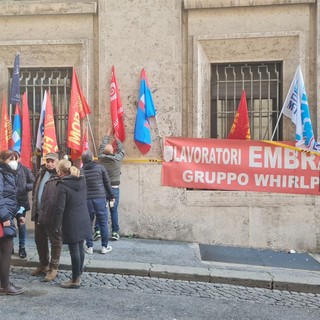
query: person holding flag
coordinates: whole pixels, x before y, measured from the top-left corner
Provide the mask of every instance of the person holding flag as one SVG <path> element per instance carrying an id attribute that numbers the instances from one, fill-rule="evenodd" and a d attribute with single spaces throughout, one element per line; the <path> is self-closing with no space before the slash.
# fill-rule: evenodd
<path id="1" fill-rule="evenodd" d="M 125 153 L 122 142 L 115 137 L 116 147 L 116 152 L 111 141 L 111 133 L 113 129 L 109 128 L 106 135 L 103 138 L 98 150 L 99 158 L 98 156 L 99 161 L 106 169 L 109 176 L 112 190 L 114 197 L 113 201 L 109 201 L 109 206 L 111 217 L 112 237 L 111 235 L 112 240 L 120 240 L 119 229 L 118 209 L 120 194 L 120 185 L 121 167 L 122 163 Z M 98 224 L 96 222 L 94 240 L 98 240 L 100 233 L 100 229 Z"/>

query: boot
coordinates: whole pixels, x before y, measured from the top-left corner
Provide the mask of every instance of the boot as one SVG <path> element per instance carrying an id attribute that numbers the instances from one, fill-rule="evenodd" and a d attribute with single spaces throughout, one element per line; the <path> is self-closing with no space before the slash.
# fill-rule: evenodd
<path id="1" fill-rule="evenodd" d="M 46 266 L 41 265 L 39 266 L 33 271 L 32 271 L 31 275 L 33 276 L 37 276 L 42 274 L 48 272 L 49 268 L 50 267 Z"/>
<path id="2" fill-rule="evenodd" d="M 21 287 L 15 286 L 14 285 L 10 283 L 6 288 L 0 288 L 0 295 L 17 295 L 22 294 L 25 290 L 25 289 Z"/>
<path id="3" fill-rule="evenodd" d="M 57 269 L 49 269 L 49 270 L 45 278 L 44 279 L 45 282 L 49 282 L 54 280 L 56 278 L 58 271 Z"/>
<path id="4" fill-rule="evenodd" d="M 80 277 L 79 277 L 75 280 L 73 280 L 71 279 L 67 281 L 61 283 L 61 287 L 63 288 L 76 289 L 80 288 L 81 282 Z"/>

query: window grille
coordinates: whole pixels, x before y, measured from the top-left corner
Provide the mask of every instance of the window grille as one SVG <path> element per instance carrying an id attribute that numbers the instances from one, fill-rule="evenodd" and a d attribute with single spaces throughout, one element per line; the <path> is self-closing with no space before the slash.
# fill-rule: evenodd
<path id="1" fill-rule="evenodd" d="M 21 99 L 25 91 L 27 94 L 28 104 L 30 115 L 30 120 L 32 131 L 32 136 L 33 150 L 35 150 L 35 146 L 41 110 L 42 102 L 45 90 L 50 90 L 50 96 L 53 110 L 59 151 L 63 154 L 68 154 L 66 137 L 71 87 L 72 75 L 72 68 L 44 68 L 40 69 L 24 68 L 20 68 L 20 87 Z M 15 106 L 10 105 L 10 113 L 13 117 L 15 110 Z M 9 71 L 12 76 L 12 69 Z M 12 79 L 10 81 L 11 84 Z"/>
<path id="2" fill-rule="evenodd" d="M 276 125 L 282 107 L 281 103 L 282 81 L 282 62 L 269 62 L 267 63 L 249 63 L 217 64 L 212 65 L 211 90 L 212 103 L 211 104 L 211 138 L 227 138 L 237 111 L 243 88 L 246 92 L 247 102 L 251 136 L 251 140 L 266 140 L 271 139 L 273 131 Z M 275 135 L 274 140 L 282 140 L 282 122 L 280 122 Z"/>

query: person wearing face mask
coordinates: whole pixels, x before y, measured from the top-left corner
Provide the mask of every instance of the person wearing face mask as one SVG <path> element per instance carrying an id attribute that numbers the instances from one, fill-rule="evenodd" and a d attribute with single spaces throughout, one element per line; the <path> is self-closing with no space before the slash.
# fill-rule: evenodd
<path id="1" fill-rule="evenodd" d="M 17 200 L 17 194 L 15 180 L 15 176 L 18 165 L 16 155 L 13 150 L 0 151 L 0 222 L 3 229 L 3 235 L 0 239 L 0 295 L 17 295 L 24 292 L 24 288 L 13 285 L 9 280 L 9 276 L 11 260 L 11 255 L 13 247 L 13 239 L 16 235 L 16 228 L 14 224 L 14 217 L 19 220 L 20 224 L 24 224 L 25 220 L 21 211 L 19 213 L 19 206 Z"/>
<path id="2" fill-rule="evenodd" d="M 57 277 L 59 263 L 62 247 L 62 243 L 61 232 L 53 232 L 52 227 L 54 214 L 53 210 L 55 203 L 55 194 L 58 177 L 56 170 L 56 165 L 59 159 L 58 154 L 56 153 L 47 153 L 45 157 L 45 166 L 41 168 L 36 177 L 33 193 L 31 216 L 31 220 L 35 222 L 35 241 L 39 258 L 39 265 L 36 269 L 32 271 L 31 275 L 38 276 L 46 273 L 44 281 L 48 282 L 53 280 Z M 51 250 L 49 250 L 48 238 L 51 246 Z"/>
<path id="3" fill-rule="evenodd" d="M 23 212 L 22 213 L 25 218 L 26 212 L 30 210 L 30 206 L 28 192 L 32 191 L 35 180 L 34 175 L 30 169 L 20 163 L 20 153 L 17 151 L 15 151 L 17 158 L 17 164 L 18 162 L 15 180 L 16 181 L 17 195 L 18 205 L 22 208 Z M 26 258 L 27 254 L 25 249 L 26 235 L 26 224 L 20 224 L 20 220 L 17 218 L 17 222 L 19 241 L 19 258 Z"/>

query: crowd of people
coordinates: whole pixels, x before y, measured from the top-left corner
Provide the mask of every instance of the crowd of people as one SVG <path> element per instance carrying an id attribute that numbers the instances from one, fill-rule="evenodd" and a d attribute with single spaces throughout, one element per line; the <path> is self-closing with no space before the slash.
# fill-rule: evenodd
<path id="1" fill-rule="evenodd" d="M 93 254 L 93 241 L 101 239 L 100 254 L 106 254 L 112 251 L 109 240 L 108 212 L 111 212 L 111 239 L 115 241 L 120 239 L 119 230 L 118 207 L 119 203 L 121 166 L 124 155 L 123 145 L 117 138 L 111 143 L 111 130 L 108 130 L 99 148 L 98 161 L 95 161 L 93 153 L 88 149 L 81 154 L 82 168 L 76 168 L 67 158 L 59 159 L 58 153 L 47 153 L 44 158 L 44 162 L 39 171 L 34 175 L 31 170 L 20 163 L 20 153 L 13 150 L 8 150 L 0 152 L 0 294 L 17 295 L 24 292 L 24 288 L 16 286 L 10 282 L 9 276 L 10 272 L 11 256 L 14 252 L 14 237 L 19 236 L 19 258 L 26 258 L 27 254 L 25 246 L 26 236 L 26 214 L 31 208 L 31 219 L 34 223 L 34 230 L 35 242 L 39 259 L 39 264 L 32 272 L 33 277 L 43 275 L 46 282 L 52 281 L 57 277 L 60 258 L 63 244 L 67 245 L 69 250 L 72 268 L 72 275 L 70 280 L 61 283 L 61 288 L 79 288 L 81 284 L 81 275 L 84 269 L 85 253 Z M 32 206 L 29 202 L 29 193 L 32 189 Z"/>

